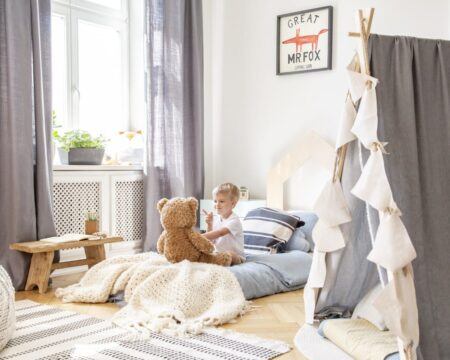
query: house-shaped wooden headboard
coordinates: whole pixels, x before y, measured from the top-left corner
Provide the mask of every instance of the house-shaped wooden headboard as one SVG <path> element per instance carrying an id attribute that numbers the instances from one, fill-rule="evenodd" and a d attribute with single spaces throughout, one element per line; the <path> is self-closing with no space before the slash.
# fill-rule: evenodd
<path id="1" fill-rule="evenodd" d="M 311 131 L 300 137 L 297 144 L 289 150 L 273 168 L 269 172 L 267 180 L 267 206 L 280 209 L 284 208 L 283 199 L 284 201 L 284 183 L 301 167 L 309 160 L 311 159 L 321 165 L 325 170 L 330 172 L 330 179 L 334 168 L 336 153 L 334 148 L 325 140 L 316 133 Z"/>

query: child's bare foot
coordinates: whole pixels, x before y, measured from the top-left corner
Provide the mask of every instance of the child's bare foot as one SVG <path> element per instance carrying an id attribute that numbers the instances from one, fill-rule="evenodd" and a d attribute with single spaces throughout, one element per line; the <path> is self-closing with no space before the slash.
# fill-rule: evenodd
<path id="1" fill-rule="evenodd" d="M 244 262 L 242 258 L 238 255 L 237 254 L 232 252 L 228 252 L 231 256 L 231 265 L 238 265 Z"/>

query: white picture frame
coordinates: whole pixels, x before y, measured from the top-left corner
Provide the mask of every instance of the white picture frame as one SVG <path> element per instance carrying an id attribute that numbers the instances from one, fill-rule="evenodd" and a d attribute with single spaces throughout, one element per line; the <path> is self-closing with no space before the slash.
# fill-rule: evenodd
<path id="1" fill-rule="evenodd" d="M 331 6 L 316 8 L 280 15 L 277 18 L 277 75 L 326 70 L 332 70 L 333 7 Z"/>

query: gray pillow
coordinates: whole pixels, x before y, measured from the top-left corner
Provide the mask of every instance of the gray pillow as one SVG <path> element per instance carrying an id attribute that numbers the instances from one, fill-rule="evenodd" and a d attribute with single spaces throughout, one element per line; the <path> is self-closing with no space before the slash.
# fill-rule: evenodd
<path id="1" fill-rule="evenodd" d="M 291 214 L 296 216 L 299 217 L 303 222 L 304 220 L 305 225 L 301 227 L 301 231 L 305 234 L 306 239 L 308 242 L 310 246 L 310 248 L 311 252 L 314 248 L 314 243 L 312 237 L 312 231 L 318 219 L 318 217 L 315 213 L 306 211 L 301 211 L 295 210 L 297 211 L 290 211 Z M 296 229 L 297 232 L 300 229 Z"/>
<path id="2" fill-rule="evenodd" d="M 304 232 L 303 232 L 301 228 L 297 228 L 294 232 L 290 239 L 286 244 L 286 246 L 285 251 L 300 250 L 298 251 L 309 252 L 310 250 L 310 245 L 306 238 L 306 236 Z"/>

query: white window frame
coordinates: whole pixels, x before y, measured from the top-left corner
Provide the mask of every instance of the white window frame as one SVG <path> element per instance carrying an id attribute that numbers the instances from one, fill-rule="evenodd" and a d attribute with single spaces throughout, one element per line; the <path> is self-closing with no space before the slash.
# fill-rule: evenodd
<path id="1" fill-rule="evenodd" d="M 130 102 L 129 65 L 130 61 L 129 46 L 129 37 L 128 0 L 121 0 L 121 10 L 117 10 L 86 1 L 82 0 L 52 0 L 52 13 L 65 17 L 66 21 L 66 31 L 67 45 L 66 50 L 67 66 L 66 70 L 67 76 L 67 113 L 68 117 L 65 126 L 69 128 L 79 128 L 79 106 L 80 98 L 79 83 L 78 50 L 78 20 L 84 20 L 95 24 L 112 27 L 119 32 L 121 37 L 122 69 L 122 91 L 123 102 L 121 127 L 125 130 L 130 129 L 133 127 L 130 121 Z"/>

